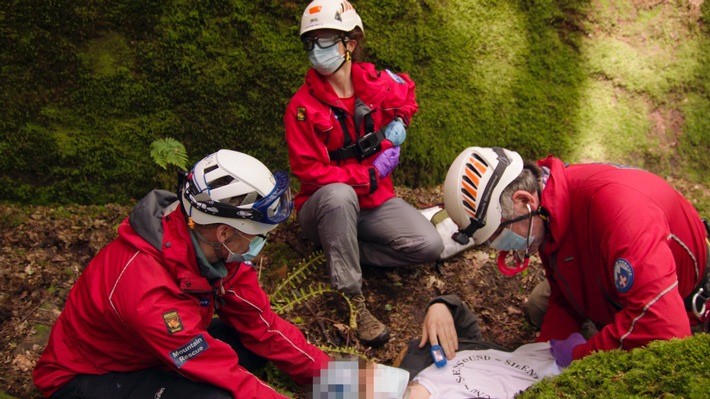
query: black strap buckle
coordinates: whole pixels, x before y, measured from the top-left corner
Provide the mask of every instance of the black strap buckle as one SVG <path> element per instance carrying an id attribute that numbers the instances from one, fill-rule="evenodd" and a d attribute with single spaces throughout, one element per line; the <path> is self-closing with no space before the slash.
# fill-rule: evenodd
<path id="1" fill-rule="evenodd" d="M 385 136 L 382 130 L 368 133 L 358 139 L 356 143 L 346 147 L 334 151 L 330 151 L 329 155 L 332 160 L 339 161 L 348 158 L 355 157 L 362 160 L 371 156 L 379 151 L 381 142 L 384 140 Z"/>
<path id="2" fill-rule="evenodd" d="M 380 149 L 380 144 L 384 138 L 384 133 L 380 131 L 368 133 L 358 139 L 356 144 L 358 149 L 357 155 L 360 160 L 364 159 L 372 155 Z"/>

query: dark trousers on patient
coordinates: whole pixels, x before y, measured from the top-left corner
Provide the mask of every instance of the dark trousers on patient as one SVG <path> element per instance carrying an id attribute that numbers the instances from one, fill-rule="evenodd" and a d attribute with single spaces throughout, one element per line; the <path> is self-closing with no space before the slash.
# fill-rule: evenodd
<path id="1" fill-rule="evenodd" d="M 228 392 L 213 385 L 191 381 L 176 372 L 162 368 L 152 368 L 126 373 L 109 373 L 101 375 L 79 375 L 52 395 L 50 399 L 137 399 L 141 398 L 154 399 L 232 399 L 232 395 Z M 247 370 L 253 371 L 265 366 L 266 360 L 252 353 L 241 344 L 235 331 L 218 319 L 214 319 L 208 330 L 210 335 L 227 343 L 235 350 L 239 357 L 239 364 Z"/>

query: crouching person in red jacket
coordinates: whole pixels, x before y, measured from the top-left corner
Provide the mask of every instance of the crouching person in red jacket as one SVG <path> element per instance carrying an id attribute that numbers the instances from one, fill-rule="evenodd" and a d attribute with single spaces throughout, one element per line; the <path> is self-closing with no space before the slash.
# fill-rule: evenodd
<path id="1" fill-rule="evenodd" d="M 499 251 L 498 269 L 508 276 L 525 270 L 530 254 L 539 251 L 550 292 L 537 341 L 549 341 L 557 364 L 562 367 L 595 351 L 637 348 L 652 341 L 690 336 L 692 326 L 703 325 L 710 315 L 710 289 L 707 233 L 702 220 L 692 204 L 660 177 L 639 169 L 610 164 L 567 164 L 551 156 L 536 163 L 524 163 L 518 153 L 500 148 L 470 147 L 462 152 L 450 167 L 444 187 L 446 210 L 461 229 L 456 238 L 464 242 L 473 239 L 476 244 L 485 244 Z M 578 333 L 585 319 L 591 320 L 600 330 L 587 340 Z M 436 328 L 428 334 L 432 343 L 437 343 L 439 332 L 452 329 Z M 442 344 L 447 354 L 452 353 L 452 339 L 444 339 Z"/>
<path id="2" fill-rule="evenodd" d="M 180 182 L 178 195 L 156 189 L 142 199 L 118 228 L 118 237 L 102 249 L 90 263 L 71 290 L 64 309 L 53 328 L 49 342 L 34 371 L 34 382 L 46 398 L 158 398 L 165 399 L 284 398 L 248 370 L 268 359 L 299 383 L 310 383 L 328 361 L 328 356 L 309 342 L 297 328 L 274 313 L 249 261 L 263 248 L 267 233 L 289 217 L 292 207 L 288 175 L 284 172 L 273 173 L 256 158 L 235 151 L 221 150 L 202 159 Z M 215 310 L 220 318 L 212 320 Z"/>

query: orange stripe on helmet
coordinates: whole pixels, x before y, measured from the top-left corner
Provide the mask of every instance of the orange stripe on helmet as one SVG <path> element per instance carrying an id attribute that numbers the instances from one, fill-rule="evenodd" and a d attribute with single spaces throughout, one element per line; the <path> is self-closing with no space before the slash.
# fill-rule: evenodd
<path id="1" fill-rule="evenodd" d="M 477 209 L 476 204 L 472 201 L 465 197 L 463 197 L 464 202 L 468 204 L 470 207 L 470 209 L 466 207 L 464 206 L 463 208 L 467 213 L 473 217 L 476 217 L 476 214 L 471 209 Z"/>
<path id="2" fill-rule="evenodd" d="M 343 12 L 349 10 L 354 10 L 354 7 L 347 1 L 343 1 L 341 4 L 342 10 Z"/>
<path id="3" fill-rule="evenodd" d="M 320 12 L 322 8 L 322 6 L 316 6 L 309 8 L 308 13 L 310 14 L 314 14 Z"/>
<path id="4" fill-rule="evenodd" d="M 464 170 L 467 177 L 473 182 L 476 187 L 480 186 L 480 181 L 479 177 L 468 168 L 465 168 Z"/>
<path id="5" fill-rule="evenodd" d="M 462 190 L 465 195 L 468 195 L 471 200 L 475 201 L 476 199 L 477 192 L 477 188 L 464 180 L 462 182 Z"/>
<path id="6" fill-rule="evenodd" d="M 474 168 L 482 175 L 485 174 L 486 170 L 487 170 L 487 166 L 477 160 L 476 159 L 473 163 Z"/>

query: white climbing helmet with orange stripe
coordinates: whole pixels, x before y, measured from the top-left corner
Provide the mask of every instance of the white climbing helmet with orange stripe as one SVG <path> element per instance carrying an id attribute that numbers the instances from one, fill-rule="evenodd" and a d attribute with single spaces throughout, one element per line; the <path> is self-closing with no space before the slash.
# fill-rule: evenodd
<path id="1" fill-rule="evenodd" d="M 447 174 L 444 185 L 444 201 L 446 211 L 460 229 L 452 238 L 464 246 L 472 237 L 476 245 L 484 243 L 498 228 L 501 222 L 502 213 L 500 201 L 500 196 L 503 190 L 518 177 L 523 169 L 523 161 L 520 155 L 516 152 L 498 147 L 487 148 L 477 147 L 469 147 L 459 154 L 450 167 Z"/>
<path id="2" fill-rule="evenodd" d="M 314 0 L 306 7 L 302 16 L 299 35 L 303 38 L 303 34 L 314 30 L 325 29 L 332 29 L 345 32 L 349 32 L 358 27 L 364 32 L 363 22 L 352 5 L 346 0 Z"/>

